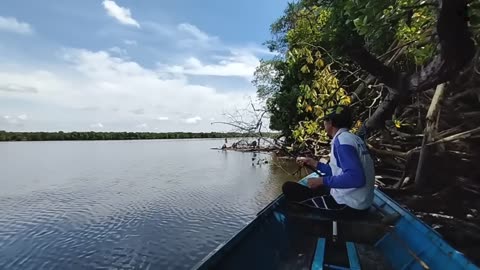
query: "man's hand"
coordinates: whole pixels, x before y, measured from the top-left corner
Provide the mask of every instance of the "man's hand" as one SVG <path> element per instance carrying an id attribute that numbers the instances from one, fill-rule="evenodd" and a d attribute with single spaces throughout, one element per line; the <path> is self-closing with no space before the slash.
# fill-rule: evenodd
<path id="1" fill-rule="evenodd" d="M 298 157 L 296 160 L 296 161 L 298 165 L 303 167 L 304 166 L 309 166 L 315 168 L 317 167 L 318 162 L 311 158 L 307 157 Z"/>
<path id="2" fill-rule="evenodd" d="M 317 189 L 323 186 L 323 177 L 313 177 L 315 178 L 310 178 L 307 180 L 307 184 L 309 188 L 313 189 Z"/>

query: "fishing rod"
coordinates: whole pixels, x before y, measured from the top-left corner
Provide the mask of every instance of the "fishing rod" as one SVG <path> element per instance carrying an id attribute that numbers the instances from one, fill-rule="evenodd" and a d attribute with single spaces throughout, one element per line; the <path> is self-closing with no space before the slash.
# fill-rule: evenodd
<path id="1" fill-rule="evenodd" d="M 285 146 L 277 144 L 276 142 L 272 142 L 262 136 L 261 135 L 259 139 L 261 139 L 266 142 L 278 149 L 281 150 L 291 157 L 295 159 L 296 159 L 300 156 L 297 156 L 290 152 Z M 324 173 L 323 173 L 313 166 L 312 166 L 309 164 L 304 163 L 304 167 L 305 167 L 316 173 L 317 175 L 322 176 L 326 174 Z M 300 169 L 293 173 L 296 174 Z"/>

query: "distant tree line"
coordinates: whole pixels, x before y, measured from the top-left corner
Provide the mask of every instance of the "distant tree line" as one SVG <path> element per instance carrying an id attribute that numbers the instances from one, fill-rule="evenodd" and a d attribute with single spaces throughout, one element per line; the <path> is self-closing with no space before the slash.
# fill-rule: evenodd
<path id="1" fill-rule="evenodd" d="M 202 132 L 198 133 L 190 132 L 172 132 L 164 133 L 142 132 L 76 132 L 14 132 L 0 131 L 0 141 L 51 141 L 74 140 L 138 140 L 161 139 L 178 139 L 201 138 L 224 138 L 247 137 L 248 134 L 236 132 L 210 132 L 206 133 Z M 273 136 L 276 134 L 272 133 L 270 134 L 266 134 L 266 136 Z"/>

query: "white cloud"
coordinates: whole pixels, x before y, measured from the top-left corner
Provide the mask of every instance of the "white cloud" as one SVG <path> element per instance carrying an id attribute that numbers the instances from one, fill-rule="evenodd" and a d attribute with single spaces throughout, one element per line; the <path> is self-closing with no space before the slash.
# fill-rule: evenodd
<path id="1" fill-rule="evenodd" d="M 4 17 L 0 16 L 0 31 L 4 31 L 17 33 L 22 34 L 30 34 L 34 33 L 32 28 L 28 23 L 19 21 L 15 18 L 11 17 Z"/>
<path id="2" fill-rule="evenodd" d="M 79 110 L 86 111 L 98 111 L 100 108 L 97 106 L 86 106 L 78 108 Z"/>
<path id="3" fill-rule="evenodd" d="M 23 122 L 25 121 L 29 118 L 28 117 L 26 114 L 22 114 L 17 116 L 5 115 L 1 118 L 0 119 L 0 124 L 4 123 L 10 125 L 23 125 L 22 121 Z"/>
<path id="4" fill-rule="evenodd" d="M 263 47 L 258 47 L 260 46 L 253 44 L 251 44 L 243 48 L 238 48 L 241 50 L 246 50 L 253 53 L 263 55 L 265 55 L 272 56 L 280 54 L 276 51 L 272 52 L 267 48 Z"/>
<path id="5" fill-rule="evenodd" d="M 104 0 L 103 5 L 109 16 L 113 17 L 114 18 L 122 24 L 127 25 L 134 26 L 138 28 L 140 28 L 140 24 L 134 19 L 132 17 L 131 12 L 128 8 L 122 7 L 118 5 L 112 0 Z"/>
<path id="6" fill-rule="evenodd" d="M 4 121 L 0 121 L 1 124 L 3 122 L 9 125 L 14 125 L 18 123 L 18 120 L 17 119 L 12 117 L 9 115 L 4 115 L 2 120 Z"/>
<path id="7" fill-rule="evenodd" d="M 187 23 L 181 23 L 183 24 L 179 24 L 177 27 L 178 30 L 186 33 L 192 36 L 196 39 L 202 41 L 206 41 L 210 39 L 209 35 L 206 33 L 202 31 L 197 27 L 194 25 Z"/>
<path id="8" fill-rule="evenodd" d="M 125 45 L 131 46 L 135 46 L 137 45 L 137 41 L 133 40 L 125 40 L 123 41 Z"/>
<path id="9" fill-rule="evenodd" d="M 253 77 L 256 68 L 259 64 L 259 59 L 253 54 L 247 51 L 234 51 L 228 56 L 220 57 L 218 62 L 211 64 L 206 64 L 195 57 L 190 57 L 181 65 L 173 65 L 165 67 L 160 66 L 160 69 L 167 72 L 180 74 L 191 75 L 216 76 L 229 76 L 242 77 L 250 81 Z"/>
<path id="10" fill-rule="evenodd" d="M 196 49 L 208 49 L 219 48 L 223 45 L 221 45 L 218 37 L 212 36 L 201 30 L 197 26 L 187 23 L 182 23 L 177 25 L 177 29 L 178 33 L 176 33 L 178 37 L 178 45 L 181 47 Z"/>
<path id="11" fill-rule="evenodd" d="M 38 91 L 36 88 L 32 87 L 28 87 L 20 85 L 14 84 L 10 84 L 4 85 L 0 84 L 0 91 L 8 92 L 27 93 L 37 93 Z"/>
<path id="12" fill-rule="evenodd" d="M 28 110 L 17 112 L 36 116 L 22 123 L 26 129 L 43 130 L 51 128 L 68 130 L 88 128 L 90 123 L 98 123 L 91 127 L 112 130 L 138 130 L 137 124 L 141 123 L 152 129 L 157 126 L 161 131 L 197 131 L 230 130 L 229 126 L 211 125 L 211 121 L 201 121 L 214 118 L 218 121 L 226 121 L 221 113 L 230 112 L 236 107 L 246 107 L 250 97 L 255 97 L 255 91 L 253 87 L 237 80 L 225 86 L 222 79 L 217 77 L 238 77 L 250 81 L 258 61 L 256 49 L 249 46 L 233 48 L 219 43 L 220 47 L 213 52 L 207 48 L 187 50 L 189 55 L 185 56 L 184 51 L 173 51 L 166 56 L 160 54 L 155 58 L 160 60 L 156 68 L 150 68 L 122 55 L 125 49 L 120 46 L 101 51 L 93 51 L 82 49 L 62 49 L 58 55 L 62 58 L 43 64 L 39 62 L 30 63 L 14 62 L 0 62 L 0 115 L 5 114 L 12 115 L 12 112 L 2 109 L 2 100 L 15 99 L 32 105 Z M 181 27 L 170 26 L 173 41 L 185 38 L 201 42 L 211 42 L 216 40 L 193 25 L 185 24 Z M 141 25 L 146 31 L 150 29 L 146 23 Z M 215 76 L 206 79 L 192 76 Z M 131 43 L 124 40 L 121 45 Z M 58 116 L 58 111 L 66 112 Z M 224 85 L 217 89 L 217 84 Z M 20 119 L 15 118 L 20 124 Z"/>
<path id="13" fill-rule="evenodd" d="M 101 123 L 96 123 L 89 126 L 92 128 L 104 128 L 104 125 Z"/>
<path id="14" fill-rule="evenodd" d="M 167 38 L 169 39 L 164 41 L 169 41 L 170 39 L 175 38 L 178 36 L 178 27 L 176 28 L 171 25 L 161 24 L 156 22 L 150 21 L 146 21 L 142 22 L 142 27 L 148 35 L 155 35 L 155 37 Z"/>
<path id="15" fill-rule="evenodd" d="M 148 127 L 148 124 L 144 123 L 143 123 L 141 124 L 140 124 L 135 127 L 140 128 L 144 129 Z"/>
<path id="16" fill-rule="evenodd" d="M 44 69 L 37 69 L 33 70 L 28 66 L 13 69 L 7 65 L 3 69 L 0 65 L 0 82 L 6 86 L 10 86 L 7 91 L 4 91 L 3 94 L 29 98 L 29 97 L 54 92 L 63 87 L 71 87 L 70 82 L 65 80 L 61 80 L 55 73 Z M 29 93 L 36 94 L 34 95 L 29 95 Z M 22 74 L 26 72 L 29 74 Z"/>
<path id="17" fill-rule="evenodd" d="M 178 42 L 182 45 L 188 44 L 194 46 L 192 51 L 201 50 L 209 50 L 214 48 L 219 51 L 224 51 L 224 55 L 214 55 L 208 59 L 200 59 L 195 56 L 185 57 L 186 60 L 180 64 L 167 65 L 163 64 L 158 65 L 160 70 L 166 72 L 173 74 L 205 76 L 222 76 L 226 77 L 231 76 L 238 77 L 242 77 L 251 82 L 256 68 L 260 62 L 256 54 L 264 55 L 269 51 L 255 45 L 249 44 L 242 48 L 228 46 L 220 42 L 217 37 L 209 35 L 194 25 L 187 23 L 182 23 L 177 26 L 177 30 L 188 35 L 187 39 L 182 39 L 182 37 L 177 37 L 181 40 Z"/>
<path id="18" fill-rule="evenodd" d="M 190 118 L 184 119 L 184 121 L 185 123 L 190 124 L 195 124 L 202 120 L 202 118 L 198 116 L 195 116 Z"/>
<path id="19" fill-rule="evenodd" d="M 140 108 L 136 109 L 130 110 L 131 113 L 138 115 L 142 115 L 146 112 L 145 111 L 143 108 Z"/>
<path id="20" fill-rule="evenodd" d="M 127 55 L 127 51 L 126 50 L 115 46 L 116 47 L 112 47 L 107 50 L 110 52 L 116 54 L 119 56 L 125 56 Z"/>
<path id="21" fill-rule="evenodd" d="M 134 61 L 113 56 L 105 51 L 92 51 L 77 49 L 67 49 L 63 51 L 64 64 L 36 66 L 31 64 L 19 65 L 15 68 L 5 63 L 0 63 L 0 82 L 7 85 L 16 85 L 26 88 L 36 88 L 38 93 L 32 94 L 0 91 L 0 99 L 13 97 L 44 108 L 34 112 L 24 111 L 27 115 L 35 114 L 35 121 L 31 120 L 24 124 L 26 129 L 37 122 L 36 130 L 46 130 L 59 121 L 57 115 L 48 112 L 50 108 L 62 108 L 68 116 L 66 127 L 55 125 L 55 129 L 80 130 L 85 121 L 98 124 L 97 119 L 102 118 L 101 125 L 111 130 L 130 130 L 138 124 L 138 118 L 143 117 L 143 123 L 153 126 L 162 120 L 161 131 L 198 131 L 229 130 L 229 127 L 218 125 L 211 126 L 209 121 L 201 121 L 201 117 L 195 115 L 199 112 L 209 117 L 218 116 L 220 121 L 222 113 L 236 107 L 244 107 L 249 97 L 256 96 L 253 87 L 236 91 L 229 91 L 192 83 L 184 76 L 165 76 L 157 70 L 147 68 Z M 130 112 L 144 108 L 144 114 L 140 116 Z M 79 110 L 79 108 L 99 108 L 94 111 Z M 175 115 L 182 121 L 173 121 L 171 117 Z M 70 112 L 79 115 L 74 117 Z M 113 108 L 119 108 L 116 112 Z"/>

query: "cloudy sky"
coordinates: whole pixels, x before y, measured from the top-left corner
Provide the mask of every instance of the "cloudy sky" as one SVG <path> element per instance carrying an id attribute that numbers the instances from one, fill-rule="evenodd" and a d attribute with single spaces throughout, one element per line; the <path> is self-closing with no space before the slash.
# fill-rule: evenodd
<path id="1" fill-rule="evenodd" d="M 269 38 L 269 24 L 282 13 L 287 1 L 267 0 L 220 1 L 216 0 L 81 0 L 1 0 L 0 8 L 0 130 L 19 131 L 87 131 L 210 131 L 231 129 L 221 125 L 211 125 L 211 121 L 222 121 L 222 113 L 244 108 L 251 97 L 255 97 L 255 90 L 251 83 L 253 73 L 260 59 L 273 57 L 261 44 Z"/>

